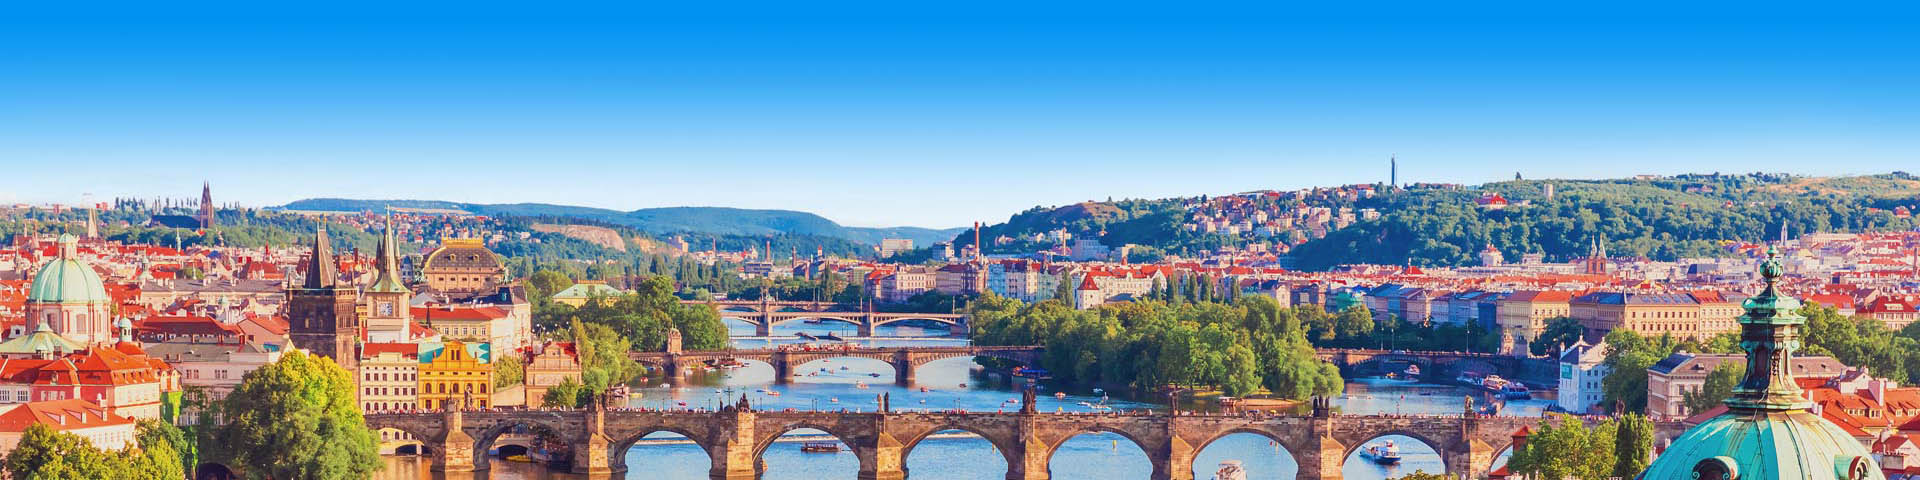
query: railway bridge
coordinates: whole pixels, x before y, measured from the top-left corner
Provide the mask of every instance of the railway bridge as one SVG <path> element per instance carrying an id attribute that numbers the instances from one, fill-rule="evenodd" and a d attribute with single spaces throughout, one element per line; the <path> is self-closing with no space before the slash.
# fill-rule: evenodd
<path id="1" fill-rule="evenodd" d="M 1035 346 L 936 346 L 902 347 L 848 347 L 757 349 L 698 351 L 630 352 L 629 357 L 635 361 L 662 369 L 675 384 L 680 383 L 691 368 L 704 362 L 723 360 L 752 360 L 770 364 L 774 370 L 776 383 L 785 383 L 795 379 L 797 367 L 812 361 L 834 358 L 865 358 L 886 362 L 893 366 L 895 382 L 902 385 L 912 384 L 917 368 L 929 362 L 956 357 L 990 357 L 1031 365 L 1037 362 L 1044 349 Z"/>
<path id="2" fill-rule="evenodd" d="M 874 328 L 892 323 L 910 321 L 925 321 L 949 326 L 951 336 L 965 337 L 968 333 L 970 316 L 966 314 L 900 313 L 864 311 L 845 305 L 827 302 L 770 301 L 739 301 L 713 300 L 709 301 L 683 301 L 684 304 L 710 306 L 722 317 L 740 320 L 756 327 L 756 336 L 765 337 L 771 335 L 772 326 L 797 320 L 840 321 L 858 326 L 858 336 L 873 336 Z"/>
<path id="3" fill-rule="evenodd" d="M 651 410 L 607 409 L 601 404 L 573 410 L 502 410 L 367 414 L 368 427 L 400 429 L 423 441 L 434 471 L 476 471 L 490 468 L 486 453 L 501 435 L 518 427 L 545 432 L 570 446 L 575 473 L 614 473 L 644 466 L 627 464 L 625 452 L 644 436 L 660 431 L 682 435 L 706 452 L 710 460 L 709 477 L 715 480 L 753 480 L 766 470 L 762 456 L 779 436 L 798 429 L 822 430 L 846 444 L 858 458 L 859 480 L 897 480 L 907 478 L 906 458 L 921 441 L 940 431 L 961 430 L 981 436 L 1006 459 L 1008 480 L 1042 480 L 1050 478 L 1049 460 L 1066 440 L 1081 433 L 1112 432 L 1137 444 L 1148 456 L 1154 480 L 1192 480 L 1194 456 L 1211 443 L 1230 434 L 1249 433 L 1264 436 L 1282 445 L 1298 464 L 1298 479 L 1342 479 L 1341 467 L 1352 452 L 1385 435 L 1404 435 L 1428 444 L 1440 454 L 1449 473 L 1483 479 L 1497 455 L 1511 445 L 1511 433 L 1540 421 L 1536 417 L 1458 416 L 1352 416 L 1331 414 L 1328 401 L 1319 398 L 1311 415 L 1144 413 L 1065 414 L 1035 412 L 1030 390 L 1020 412 L 891 411 L 883 400 L 876 411 L 756 411 L 743 396 L 738 403 L 716 410 Z"/>

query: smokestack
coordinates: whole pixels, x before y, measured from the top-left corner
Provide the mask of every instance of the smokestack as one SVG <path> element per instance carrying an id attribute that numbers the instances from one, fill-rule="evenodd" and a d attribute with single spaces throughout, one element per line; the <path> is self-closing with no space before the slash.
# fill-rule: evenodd
<path id="1" fill-rule="evenodd" d="M 974 224 L 974 240 L 975 254 L 974 259 L 975 263 L 979 263 L 981 256 L 984 252 L 982 243 L 981 242 L 981 223 L 977 221 Z"/>

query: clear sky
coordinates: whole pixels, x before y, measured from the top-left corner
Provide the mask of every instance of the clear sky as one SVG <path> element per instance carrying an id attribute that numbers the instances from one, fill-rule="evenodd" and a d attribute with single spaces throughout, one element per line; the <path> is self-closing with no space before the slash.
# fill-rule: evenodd
<path id="1" fill-rule="evenodd" d="M 1913 11 L 1774 10 L 1751 4 L 1611 10 L 1505 5 L 1468 12 L 1447 1 L 1402 5 L 1366 1 L 1364 9 L 1232 8 L 1173 1 L 1158 9 L 1098 5 L 899 2 L 866 4 L 698 2 L 709 10 L 472 3 L 306 7 L 235 5 L 190 8 L 163 1 L 159 7 L 86 3 L 87 11 L 0 9 L 0 201 L 67 202 L 123 196 L 193 196 L 209 180 L 218 201 L 263 206 L 314 196 L 560 203 L 615 208 L 703 205 L 806 210 L 852 225 L 949 227 L 1003 219 L 1025 208 L 1094 199 L 1185 195 L 1382 181 L 1389 155 L 1399 155 L 1401 180 L 1476 183 L 1513 177 L 1596 178 L 1648 173 L 1783 171 L 1821 175 L 1920 171 L 1920 27 Z"/>

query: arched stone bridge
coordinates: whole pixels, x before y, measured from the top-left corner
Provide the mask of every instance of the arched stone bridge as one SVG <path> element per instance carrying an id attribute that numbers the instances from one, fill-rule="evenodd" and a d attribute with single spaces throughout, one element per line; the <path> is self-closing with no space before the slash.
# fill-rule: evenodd
<path id="1" fill-rule="evenodd" d="M 628 470 L 624 452 L 642 437 L 655 432 L 670 432 L 685 436 L 708 454 L 710 478 L 717 480 L 753 480 L 764 471 L 763 454 L 779 436 L 797 429 L 817 429 L 831 434 L 850 447 L 859 460 L 858 479 L 895 480 L 906 478 L 905 458 L 927 436 L 946 430 L 962 430 L 982 436 L 1006 458 L 1008 480 L 1042 480 L 1050 478 L 1048 467 L 1052 455 L 1069 438 L 1082 433 L 1111 432 L 1133 441 L 1147 453 L 1155 480 L 1193 480 L 1193 458 L 1210 443 L 1233 433 L 1264 435 L 1282 445 L 1298 464 L 1297 479 L 1340 479 L 1343 462 L 1357 449 L 1385 435 L 1404 435 L 1424 442 L 1440 453 L 1448 472 L 1484 479 L 1495 457 L 1510 445 L 1512 432 L 1539 421 L 1538 417 L 1452 416 L 1334 416 L 1321 409 L 1311 416 L 1036 413 L 1027 409 L 1014 413 L 852 412 L 798 411 L 761 412 L 742 403 L 715 411 L 546 410 L 454 411 L 407 414 L 379 413 L 365 415 L 369 427 L 399 429 L 424 440 L 435 471 L 468 471 L 489 469 L 486 453 L 500 434 L 520 425 L 551 432 L 572 446 L 574 472 L 607 473 Z"/>
<path id="2" fill-rule="evenodd" d="M 1035 364 L 1045 349 L 1041 347 L 1025 346 L 952 346 L 948 347 L 877 347 L 801 349 L 774 349 L 656 352 L 632 352 L 628 354 L 632 360 L 663 369 L 674 382 L 678 383 L 692 367 L 702 362 L 727 359 L 760 361 L 772 365 L 777 383 L 786 383 L 796 376 L 795 367 L 817 360 L 836 358 L 866 358 L 890 363 L 895 371 L 895 382 L 904 385 L 912 383 L 918 367 L 933 361 L 959 357 L 986 357 L 1003 359 L 1029 365 Z"/>
<path id="3" fill-rule="evenodd" d="M 952 336 L 967 336 L 971 316 L 964 314 L 911 313 L 894 313 L 859 311 L 855 307 L 827 302 L 763 301 L 683 301 L 684 304 L 711 306 L 723 318 L 737 319 L 756 326 L 756 336 L 770 336 L 772 326 L 797 320 L 834 320 L 858 325 L 858 336 L 872 336 L 874 328 L 891 323 L 920 320 L 948 325 Z"/>
<path id="4" fill-rule="evenodd" d="M 1530 370 L 1552 370 L 1552 359 L 1544 357 L 1520 357 L 1487 353 L 1463 352 L 1318 348 L 1315 353 L 1319 359 L 1333 364 L 1346 371 L 1369 363 L 1392 362 L 1419 365 L 1424 375 L 1437 376 L 1454 367 L 1467 364 L 1480 364 L 1491 368 L 1500 375 L 1512 378 L 1518 378 Z"/>

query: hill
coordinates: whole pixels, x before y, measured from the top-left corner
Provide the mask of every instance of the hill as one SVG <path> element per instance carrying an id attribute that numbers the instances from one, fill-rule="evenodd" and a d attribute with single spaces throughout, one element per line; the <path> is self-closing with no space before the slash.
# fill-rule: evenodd
<path id="1" fill-rule="evenodd" d="M 892 227 L 882 228 L 848 227 L 811 213 L 786 210 L 747 209 L 716 207 L 674 207 L 641 209 L 627 212 L 600 208 L 534 203 L 498 204 L 475 204 L 427 200 L 374 200 L 319 198 L 294 201 L 280 207 L 290 210 L 333 211 L 382 211 L 388 208 L 450 210 L 490 216 L 573 218 L 628 227 L 651 234 L 666 235 L 685 233 L 750 236 L 799 235 L 836 238 L 873 246 L 884 238 L 907 238 L 924 245 L 947 240 L 965 229 L 935 229 L 912 227 Z"/>
<path id="2" fill-rule="evenodd" d="M 1810 177 L 1781 174 L 1704 174 L 1601 180 L 1515 180 L 1476 185 L 1425 185 L 1398 189 L 1369 185 L 1146 200 L 1135 199 L 1033 208 L 984 229 L 990 253 L 1028 252 L 1062 242 L 1060 232 L 1077 239 L 1096 237 L 1109 246 L 1137 244 L 1135 260 L 1148 260 L 1160 253 L 1196 255 L 1226 247 L 1284 245 L 1299 268 L 1316 270 L 1357 263 L 1463 266 L 1477 263 L 1476 253 L 1490 244 L 1512 260 L 1524 254 L 1540 254 L 1552 262 L 1584 256 L 1592 240 L 1605 241 L 1610 254 L 1663 260 L 1725 254 L 1726 241 L 1771 239 L 1783 227 L 1793 236 L 1816 232 L 1899 230 L 1916 228 L 1916 217 L 1896 215 L 1897 210 L 1920 211 L 1920 179 L 1902 172 L 1883 175 L 1842 177 Z M 1475 200 L 1493 193 L 1510 201 L 1509 209 L 1482 209 Z M 956 237 L 956 245 L 971 244 L 970 234 Z"/>

